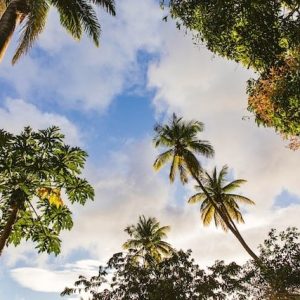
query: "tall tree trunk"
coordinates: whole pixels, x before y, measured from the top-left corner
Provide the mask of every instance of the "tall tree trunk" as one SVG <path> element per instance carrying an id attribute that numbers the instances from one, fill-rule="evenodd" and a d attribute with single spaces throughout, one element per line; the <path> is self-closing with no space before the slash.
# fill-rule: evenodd
<path id="1" fill-rule="evenodd" d="M 192 176 L 196 181 L 206 196 L 220 216 L 225 223 L 228 228 L 234 235 L 238 240 L 249 255 L 259 264 L 260 264 L 260 260 L 258 257 L 251 249 L 247 244 L 241 235 L 237 228 L 235 224 L 227 212 L 227 210 L 225 214 L 222 210 L 206 190 L 198 176 L 192 171 L 191 172 Z"/>
<path id="2" fill-rule="evenodd" d="M 8 219 L 6 224 L 2 232 L 1 231 L 0 242 L 0 257 L 4 248 L 12 230 L 14 224 L 15 224 L 17 217 L 18 212 L 18 208 L 17 205 L 14 205 L 11 210 L 11 212 Z"/>
<path id="3" fill-rule="evenodd" d="M 6 9 L 0 20 L 0 62 L 1 62 L 5 54 L 14 32 L 19 23 L 23 20 L 25 16 L 28 12 L 28 8 L 27 1 L 25 0 L 12 0 Z"/>

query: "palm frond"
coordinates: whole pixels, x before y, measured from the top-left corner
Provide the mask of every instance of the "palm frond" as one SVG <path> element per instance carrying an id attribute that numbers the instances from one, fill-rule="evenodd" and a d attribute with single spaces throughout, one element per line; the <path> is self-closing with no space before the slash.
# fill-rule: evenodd
<path id="1" fill-rule="evenodd" d="M 26 54 L 36 40 L 39 35 L 43 30 L 45 26 L 48 13 L 50 8 L 48 4 L 45 0 L 37 0 L 29 2 L 29 13 L 27 14 L 26 21 L 22 29 L 22 33 L 20 39 L 20 41 L 15 54 L 14 55 L 12 61 L 13 65 L 23 54 Z"/>
<path id="2" fill-rule="evenodd" d="M 59 12 L 60 16 L 61 23 L 74 38 L 80 39 L 82 34 L 82 28 L 86 32 L 88 36 L 92 38 L 96 46 L 100 45 L 99 44 L 99 39 L 101 31 L 100 24 L 98 20 L 95 12 L 92 6 L 88 1 L 84 0 L 67 0 L 69 1 L 61 0 L 50 0 L 57 8 Z"/>
<path id="3" fill-rule="evenodd" d="M 202 140 L 193 140 L 188 143 L 188 147 L 192 150 L 208 158 L 210 158 L 214 156 L 214 150 L 212 146 L 208 141 Z"/>
<path id="4" fill-rule="evenodd" d="M 93 3 L 97 5 L 101 6 L 110 14 L 114 16 L 116 15 L 115 5 L 115 1 L 113 0 L 89 0 Z"/>
<path id="5" fill-rule="evenodd" d="M 95 45 L 99 47 L 99 42 L 101 30 L 100 24 L 97 17 L 96 13 L 93 8 L 90 4 L 83 0 L 80 0 L 80 5 L 78 5 L 78 11 L 79 9 L 81 23 L 84 29 L 84 30 L 87 34 L 93 40 Z"/>
<path id="6" fill-rule="evenodd" d="M 133 239 L 130 239 L 128 240 L 121 246 L 125 249 L 136 249 L 140 247 L 141 245 L 142 244 L 138 241 Z"/>
<path id="7" fill-rule="evenodd" d="M 172 148 L 171 150 L 169 150 L 159 155 L 155 161 L 153 165 L 154 169 L 157 170 L 158 170 L 169 161 L 172 159 L 173 152 Z"/>
<path id="8" fill-rule="evenodd" d="M 233 200 L 244 204 L 255 205 L 255 202 L 252 200 L 244 196 L 235 194 L 226 194 L 226 197 L 231 198 Z"/>
<path id="9" fill-rule="evenodd" d="M 180 157 L 178 155 L 174 155 L 173 158 L 170 170 L 169 176 L 170 182 L 174 182 L 176 174 L 176 172 L 178 168 L 180 160 Z"/>
<path id="10" fill-rule="evenodd" d="M 203 131 L 205 126 L 204 127 L 204 123 L 199 121 L 193 120 L 190 121 L 186 123 L 186 128 L 188 128 L 192 134 L 196 134 Z"/>
<path id="11" fill-rule="evenodd" d="M 167 232 L 169 232 L 171 228 L 170 226 L 164 226 L 160 227 L 156 230 L 156 234 L 160 237 L 165 236 Z M 157 225 L 159 226 L 159 224 Z"/>
<path id="12" fill-rule="evenodd" d="M 174 250 L 171 246 L 171 245 L 166 242 L 162 242 L 158 244 L 157 247 L 158 252 L 162 253 L 165 256 L 167 256 L 171 254 Z"/>
<path id="13" fill-rule="evenodd" d="M 219 225 L 220 225 L 223 230 L 223 231 L 227 232 L 228 231 L 228 227 L 222 217 L 217 213 L 218 214 L 215 214 L 218 224 Z"/>
<path id="14" fill-rule="evenodd" d="M 225 183 L 225 178 L 228 173 L 228 166 L 226 165 L 224 165 L 219 173 L 218 179 L 217 182 L 220 187 L 223 186 L 224 181 Z"/>
<path id="15" fill-rule="evenodd" d="M 52 5 L 56 7 L 58 11 L 60 18 L 60 22 L 63 27 L 71 34 L 73 38 L 78 40 L 81 38 L 82 34 L 82 26 L 79 14 L 78 8 L 78 4 L 76 0 L 71 0 L 67 1 L 63 0 L 50 0 Z"/>
<path id="16" fill-rule="evenodd" d="M 189 204 L 194 204 L 198 202 L 204 201 L 207 197 L 206 197 L 205 193 L 198 193 L 194 195 L 189 198 L 188 201 Z"/>
<path id="17" fill-rule="evenodd" d="M 183 157 L 186 165 L 188 169 L 193 174 L 197 176 L 201 170 L 202 169 L 200 163 L 194 154 L 190 151 L 185 149 L 183 152 Z"/>
<path id="18" fill-rule="evenodd" d="M 200 207 L 200 209 L 201 211 L 205 209 L 209 206 L 212 206 L 213 205 L 211 201 L 210 200 L 206 198 L 202 203 Z"/>
<path id="19" fill-rule="evenodd" d="M 169 147 L 173 147 L 174 145 L 173 141 L 167 136 L 163 134 L 159 135 L 158 135 L 153 138 L 153 142 L 156 149 L 158 146 Z"/>
<path id="20" fill-rule="evenodd" d="M 236 180 L 235 180 L 231 182 L 222 188 L 224 192 L 226 192 L 227 193 L 232 191 L 240 187 L 240 185 L 247 182 L 246 180 L 242 179 L 238 179 Z"/>
<path id="21" fill-rule="evenodd" d="M 231 219 L 234 220 L 238 223 L 244 223 L 244 220 L 240 211 L 238 205 L 229 204 L 225 204 L 224 207 L 224 208 L 227 212 Z"/>
<path id="22" fill-rule="evenodd" d="M 215 219 L 215 208 L 211 205 L 208 206 L 204 209 L 201 211 L 201 218 L 204 226 L 206 226 L 210 225 L 211 222 L 214 217 Z"/>
<path id="23" fill-rule="evenodd" d="M 188 171 L 185 166 L 184 162 L 181 158 L 181 162 L 180 162 L 178 167 L 179 171 L 180 177 L 181 182 L 184 184 L 188 182 Z"/>

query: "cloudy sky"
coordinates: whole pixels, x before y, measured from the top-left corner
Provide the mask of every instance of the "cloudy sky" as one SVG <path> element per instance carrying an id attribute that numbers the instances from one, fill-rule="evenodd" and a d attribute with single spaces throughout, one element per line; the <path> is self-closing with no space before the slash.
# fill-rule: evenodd
<path id="1" fill-rule="evenodd" d="M 176 248 L 191 249 L 197 261 L 204 266 L 218 259 L 242 261 L 248 259 L 247 254 L 230 233 L 225 233 L 212 227 L 205 228 L 200 224 L 199 207 L 188 205 L 185 200 L 193 193 L 193 182 L 184 189 L 176 182 L 171 186 L 167 179 L 167 169 L 158 174 L 153 171 L 152 164 L 157 153 L 152 144 L 153 126 L 157 121 L 165 121 L 174 111 L 186 119 L 196 119 L 205 123 L 206 127 L 201 137 L 210 141 L 216 150 L 215 158 L 204 163 L 208 169 L 228 164 L 232 178 L 243 178 L 249 180 L 240 191 L 257 203 L 254 207 L 245 207 L 244 214 L 246 223 L 240 227 L 242 234 L 254 250 L 264 239 L 270 228 L 284 229 L 289 226 L 300 226 L 300 200 L 299 172 L 300 168 L 300 152 L 294 152 L 286 148 L 286 144 L 270 129 L 258 128 L 246 109 L 247 101 L 245 92 L 246 82 L 253 74 L 240 66 L 211 55 L 205 48 L 194 45 L 190 36 L 178 31 L 174 23 L 161 21 L 164 14 L 155 0 L 126 0 L 117 2 L 117 17 L 113 18 L 100 12 L 102 31 L 101 48 L 96 48 L 86 38 L 79 42 L 73 41 L 61 28 L 55 11 L 51 12 L 46 29 L 31 52 L 12 68 L 10 61 L 16 41 L 12 44 L 4 61 L 0 66 L 0 128 L 16 133 L 28 124 L 37 130 L 52 125 L 58 125 L 66 135 L 66 142 L 83 147 L 90 155 L 84 173 L 96 190 L 96 199 L 84 207 L 76 206 L 72 208 L 75 224 L 73 230 L 62 235 L 62 253 L 57 257 L 37 254 L 32 243 L 23 243 L 19 248 L 7 247 L 0 261 L 0 298 L 15 300 L 60 300 L 59 291 L 76 280 L 78 274 L 96 274 L 98 264 L 104 263 L 113 253 L 121 250 L 121 245 L 126 239 L 124 227 L 136 222 L 139 215 L 155 216 L 164 225 L 172 225 L 169 240 Z"/>

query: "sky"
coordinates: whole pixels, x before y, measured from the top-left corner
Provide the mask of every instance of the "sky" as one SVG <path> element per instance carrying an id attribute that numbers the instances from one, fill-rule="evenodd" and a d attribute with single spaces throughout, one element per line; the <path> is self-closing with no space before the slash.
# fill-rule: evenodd
<path id="1" fill-rule="evenodd" d="M 88 202 L 84 207 L 77 205 L 72 207 L 74 226 L 72 230 L 62 234 L 62 250 L 59 256 L 37 254 L 33 242 L 25 242 L 16 248 L 12 246 L 5 249 L 0 261 L 0 299 L 19 300 L 50 300 L 62 299 L 59 294 L 65 286 L 71 286 L 79 274 L 95 275 L 99 264 L 104 264 L 111 255 L 121 250 L 121 245 L 126 239 L 125 227 L 136 222 L 139 215 L 156 217 L 162 225 L 171 225 L 168 241 L 177 249 L 192 249 L 194 258 L 202 266 L 207 266 L 219 258 L 228 262 L 234 260 L 241 263 L 250 258 L 232 235 L 214 227 L 203 227 L 200 221 L 199 206 L 186 204 L 194 189 L 193 181 L 184 188 L 177 181 L 171 185 L 168 181 L 167 167 L 157 174 L 151 167 L 158 152 L 152 145 L 153 127 L 156 122 L 165 122 L 173 112 L 187 119 L 196 119 L 205 123 L 205 129 L 200 138 L 211 141 L 216 153 L 213 159 L 203 161 L 204 167 L 210 170 L 216 165 L 219 169 L 227 163 L 232 178 L 242 178 L 248 181 L 239 191 L 256 202 L 255 206 L 243 207 L 245 223 L 239 227 L 244 238 L 255 251 L 272 227 L 282 231 L 289 226 L 299 227 L 300 201 L 299 173 L 300 169 L 300 152 L 288 150 L 286 144 L 273 130 L 257 126 L 254 119 L 247 110 L 246 81 L 255 74 L 236 64 L 214 56 L 202 46 L 194 45 L 191 35 L 177 29 L 174 22 L 162 22 L 166 11 L 162 11 L 155 0 L 126 0 L 117 2 L 117 16 L 113 18 L 99 10 L 102 30 L 101 44 L 98 49 L 85 37 L 79 42 L 73 40 L 61 27 L 55 10 L 51 11 L 45 31 L 31 51 L 13 67 L 10 63 L 17 39 L 13 41 L 4 60 L 0 66 L 0 128 L 17 134 L 25 126 L 29 125 L 35 129 L 41 129 L 53 125 L 59 126 L 66 136 L 66 143 L 79 146 L 90 153 L 83 174 L 94 187 L 96 194 L 94 202 Z"/>

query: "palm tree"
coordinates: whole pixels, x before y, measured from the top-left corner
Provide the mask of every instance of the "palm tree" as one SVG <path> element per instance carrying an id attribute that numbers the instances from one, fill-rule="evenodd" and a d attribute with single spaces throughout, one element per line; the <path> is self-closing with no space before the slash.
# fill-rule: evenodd
<path id="1" fill-rule="evenodd" d="M 197 121 L 184 122 L 181 117 L 180 119 L 174 113 L 169 123 L 171 124 L 162 125 L 158 124 L 154 129 L 156 133 L 154 140 L 155 147 L 161 146 L 169 148 L 167 150 L 158 156 L 154 163 L 155 170 L 158 170 L 168 162 L 171 162 L 171 166 L 169 176 L 171 182 L 174 182 L 177 170 L 179 171 L 180 178 L 183 184 L 188 183 L 188 173 L 198 176 L 202 168 L 194 153 L 203 155 L 208 158 L 213 157 L 214 153 L 213 148 L 208 141 L 200 140 L 198 139 L 197 135 L 204 130 L 204 123 Z"/>
<path id="2" fill-rule="evenodd" d="M 224 165 L 218 175 L 216 167 L 214 169 L 212 175 L 205 173 L 206 179 L 205 189 L 211 197 L 224 213 L 224 215 L 228 215 L 232 221 L 236 221 L 238 223 L 244 223 L 244 220 L 238 204 L 239 203 L 254 205 L 255 203 L 247 197 L 240 195 L 232 193 L 235 189 L 241 187 L 239 186 L 247 181 L 240 178 L 229 183 L 226 183 L 226 178 L 225 178 L 228 173 L 228 167 Z M 216 227 L 221 226 L 225 232 L 229 229 L 226 224 L 216 209 L 215 209 L 210 200 L 204 192 L 200 192 L 189 198 L 188 202 L 191 204 L 201 202 L 201 206 L 200 208 L 201 214 L 201 218 L 205 226 L 207 226 L 214 220 Z"/>
<path id="3" fill-rule="evenodd" d="M 144 266 L 157 262 L 159 262 L 165 257 L 169 256 L 173 251 L 173 249 L 170 244 L 162 240 L 167 237 L 167 233 L 171 228 L 168 226 L 160 227 L 160 223 L 154 218 L 147 218 L 143 215 L 144 216 L 140 216 L 137 225 L 133 225 L 126 227 L 125 232 L 129 233 L 130 239 L 123 244 L 124 249 L 134 250 L 134 259 L 138 259 L 141 258 Z"/>
<path id="4" fill-rule="evenodd" d="M 238 230 L 230 215 L 222 208 L 210 194 L 202 182 L 204 172 L 195 154 L 201 154 L 207 157 L 212 157 L 214 153 L 213 147 L 211 146 L 209 142 L 198 139 L 198 134 L 203 131 L 204 127 L 203 123 L 196 121 L 185 122 L 174 114 L 169 123 L 164 125 L 157 124 L 154 129 L 156 133 L 154 140 L 155 147 L 162 146 L 167 147 L 166 151 L 158 156 L 154 163 L 154 167 L 157 171 L 164 165 L 171 161 L 171 165 L 169 177 L 171 182 L 175 180 L 176 171 L 179 170 L 180 178 L 183 184 L 187 183 L 189 173 L 194 179 L 214 208 L 221 220 L 225 223 L 227 228 L 233 233 L 248 253 L 255 261 L 259 261 L 258 257 L 250 248 L 244 240 Z"/>
<path id="5" fill-rule="evenodd" d="M 2 60 L 16 27 L 22 23 L 24 23 L 21 30 L 20 42 L 12 60 L 13 64 L 24 54 L 30 49 L 45 26 L 48 13 L 51 6 L 55 7 L 59 12 L 61 25 L 75 38 L 79 40 L 82 36 L 83 30 L 92 39 L 97 47 L 99 44 L 99 39 L 101 30 L 98 18 L 94 9 L 93 4 L 104 8 L 110 15 L 115 15 L 115 11 L 114 0 L 0 0 L 0 61 Z"/>

